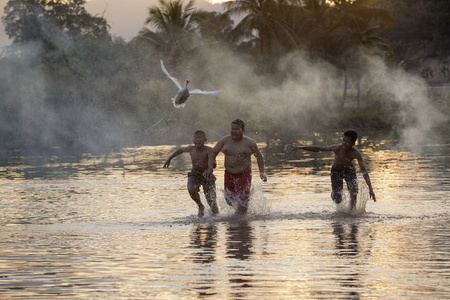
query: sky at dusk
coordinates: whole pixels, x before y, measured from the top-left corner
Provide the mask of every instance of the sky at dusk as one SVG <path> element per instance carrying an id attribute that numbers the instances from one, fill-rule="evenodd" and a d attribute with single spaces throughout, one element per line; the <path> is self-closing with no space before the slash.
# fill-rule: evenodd
<path id="1" fill-rule="evenodd" d="M 99 15 L 104 17 L 108 22 L 111 27 L 110 32 L 116 36 L 122 37 L 127 41 L 136 36 L 138 32 L 144 25 L 145 20 L 148 15 L 148 8 L 159 4 L 159 0 L 89 0 L 85 6 L 88 12 L 94 15 Z M 196 8 L 211 11 L 222 11 L 222 6 L 219 4 L 213 4 L 204 0 L 196 0 Z M 0 47 L 10 44 L 10 41 L 4 31 L 4 26 L 1 21 L 0 28 Z M 0 0 L 0 17 L 4 17 L 4 8 L 8 0 Z M 216 1 L 222 1 L 220 0 L 211 0 L 211 2 Z"/>
<path id="2" fill-rule="evenodd" d="M 0 22 L 0 47 L 10 44 L 10 42 L 4 31 L 4 27 L 3 22 Z M 7 2 L 7 0 L 0 0 L 0 20 L 4 15 L 4 8 Z"/>

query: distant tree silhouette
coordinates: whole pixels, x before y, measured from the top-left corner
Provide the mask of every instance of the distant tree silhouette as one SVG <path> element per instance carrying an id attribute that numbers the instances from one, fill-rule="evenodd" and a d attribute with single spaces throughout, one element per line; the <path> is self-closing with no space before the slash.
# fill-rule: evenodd
<path id="1" fill-rule="evenodd" d="M 46 52 L 54 50 L 59 48 L 65 37 L 73 38 L 90 37 L 96 38 L 109 36 L 108 29 L 108 24 L 104 18 L 90 15 L 84 8 L 86 0 L 57 1 L 35 0 L 9 0 L 4 9 L 5 15 L 2 19 L 5 26 L 5 32 L 14 44 L 19 44 L 36 43 L 41 44 Z"/>

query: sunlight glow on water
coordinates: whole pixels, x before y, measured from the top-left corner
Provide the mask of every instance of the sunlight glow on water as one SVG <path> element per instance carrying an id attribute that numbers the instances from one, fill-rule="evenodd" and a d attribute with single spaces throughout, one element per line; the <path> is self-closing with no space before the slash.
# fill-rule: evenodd
<path id="1" fill-rule="evenodd" d="M 352 213 L 347 210 L 348 200 L 338 207 L 330 200 L 329 170 L 332 162 L 330 155 L 305 153 L 285 154 L 282 149 L 284 145 L 260 146 L 266 159 L 268 182 L 263 183 L 254 175 L 250 214 L 245 217 L 236 217 L 223 198 L 223 155 L 219 155 L 216 176 L 220 215 L 212 217 L 208 210 L 204 219 L 196 218 L 196 209 L 186 190 L 186 174 L 189 170 L 190 159 L 187 154 L 174 159 L 169 169 L 162 169 L 164 161 L 178 146 L 150 146 L 128 149 L 105 156 L 84 155 L 77 157 L 64 157 L 60 155 L 11 157 L 0 168 L 0 182 L 3 196 L 0 205 L 0 298 L 48 298 L 54 296 L 66 298 L 163 299 L 195 298 L 256 299 L 343 299 L 356 298 L 425 299 L 449 299 L 448 279 L 450 275 L 450 233 L 448 213 L 448 194 L 450 190 L 450 145 L 431 146 L 425 154 L 416 154 L 395 148 L 387 141 L 366 137 L 359 147 L 367 161 L 378 202 L 370 200 L 361 173 L 358 213 Z"/>

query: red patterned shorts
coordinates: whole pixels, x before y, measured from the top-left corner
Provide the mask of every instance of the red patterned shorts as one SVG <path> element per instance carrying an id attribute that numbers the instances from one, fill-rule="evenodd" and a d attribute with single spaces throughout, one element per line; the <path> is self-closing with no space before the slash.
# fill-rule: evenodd
<path id="1" fill-rule="evenodd" d="M 232 174 L 226 171 L 225 172 L 224 183 L 225 193 L 244 202 L 248 202 L 250 198 L 252 176 L 251 169 L 240 174 Z"/>

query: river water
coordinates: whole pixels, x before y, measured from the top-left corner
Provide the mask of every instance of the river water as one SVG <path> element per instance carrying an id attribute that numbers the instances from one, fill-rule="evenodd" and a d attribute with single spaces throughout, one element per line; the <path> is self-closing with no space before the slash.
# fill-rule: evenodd
<path id="1" fill-rule="evenodd" d="M 186 175 L 190 167 L 190 158 L 186 153 L 174 158 L 169 169 L 162 168 L 165 159 L 181 145 L 147 146 L 126 149 L 106 156 L 89 155 L 71 156 L 55 151 L 51 155 L 7 157 L 0 168 L 1 199 L 0 206 L 0 299 L 31 299 L 48 298 L 75 299 L 105 298 L 110 299 L 191 299 L 200 298 L 223 299 L 450 299 L 450 224 L 449 219 L 450 165 L 450 144 L 427 144 L 420 153 L 413 153 L 398 146 L 395 140 L 384 140 L 373 134 L 363 134 L 357 145 L 366 160 L 378 201 L 369 200 L 367 189 L 359 172 L 360 190 L 357 213 L 346 210 L 347 200 L 338 207 L 331 201 L 329 172 L 333 157 L 329 153 L 283 152 L 283 142 L 275 141 L 259 144 L 266 161 L 268 180 L 265 184 L 259 180 L 255 162 L 251 204 L 248 216 L 238 218 L 226 204 L 223 195 L 223 154 L 218 155 L 217 185 L 220 214 L 213 217 L 207 209 L 205 218 L 198 219 L 195 203 L 190 199 L 186 189 Z M 297 142 L 321 144 L 340 142 L 340 134 L 317 135 L 313 139 Z"/>

